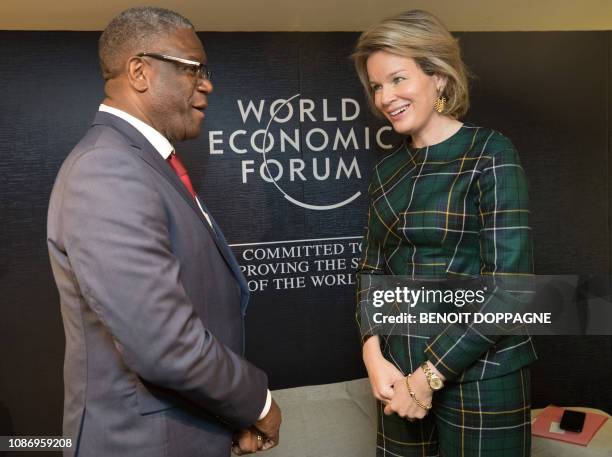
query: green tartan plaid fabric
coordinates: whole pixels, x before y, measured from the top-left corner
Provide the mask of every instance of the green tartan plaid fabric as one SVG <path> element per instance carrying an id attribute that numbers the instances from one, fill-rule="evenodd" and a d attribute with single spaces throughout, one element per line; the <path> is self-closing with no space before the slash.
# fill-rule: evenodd
<path id="1" fill-rule="evenodd" d="M 377 456 L 384 457 L 396 456 L 485 457 L 525 457 L 530 455 L 531 445 L 530 402 L 530 375 L 528 367 L 503 376 L 479 381 L 460 383 L 452 383 L 434 395 L 432 410 L 423 420 L 412 422 L 403 419 L 396 415 L 384 416 L 382 412 L 383 406 L 379 401 L 379 416 L 377 444 Z"/>
<path id="2" fill-rule="evenodd" d="M 360 302 L 363 288 L 361 275 L 376 274 L 401 275 L 417 278 L 452 278 L 485 275 L 496 277 L 518 277 L 533 274 L 532 232 L 529 225 L 528 184 L 516 150 L 509 140 L 494 130 L 464 124 L 458 132 L 437 145 L 416 149 L 404 144 L 381 160 L 375 167 L 369 190 L 368 224 L 362 250 L 362 258 L 357 271 L 357 321 L 361 324 Z M 449 381 L 448 385 L 487 380 L 518 372 L 537 358 L 530 336 L 486 336 L 471 328 L 463 334 L 445 333 L 433 337 L 411 334 L 408 326 L 403 335 L 381 335 L 381 347 L 386 358 L 391 361 L 405 374 L 412 372 L 428 358 Z M 413 425 L 394 416 L 382 420 L 381 425 L 401 422 L 405 428 Z M 385 435 L 390 441 L 396 438 L 392 426 Z M 503 300 L 503 291 L 497 296 L 492 298 Z M 513 392 L 503 392 L 504 399 Z M 437 392 L 433 398 L 445 396 Z M 477 403 L 472 409 L 479 410 Z"/>

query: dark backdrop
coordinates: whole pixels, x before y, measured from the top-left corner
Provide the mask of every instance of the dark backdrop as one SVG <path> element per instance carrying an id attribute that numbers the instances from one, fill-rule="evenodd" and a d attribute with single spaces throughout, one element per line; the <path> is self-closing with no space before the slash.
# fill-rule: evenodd
<path id="1" fill-rule="evenodd" d="M 61 163 L 88 127 L 103 96 L 96 55 L 97 32 L 0 32 L 0 258 L 0 284 L 2 311 L 0 318 L 0 434 L 61 434 L 63 334 L 57 294 L 48 263 L 45 240 L 45 221 L 49 194 Z M 531 184 L 536 270 L 539 274 L 609 275 L 612 258 L 610 240 L 610 130 L 611 32 L 562 32 L 556 33 L 458 33 L 466 61 L 474 74 L 469 122 L 498 129 L 515 142 Z M 314 100 L 318 114 L 325 99 L 337 116 L 340 98 L 358 99 L 363 110 L 354 123 L 357 129 L 381 127 L 368 112 L 348 57 L 358 34 L 348 33 L 201 33 L 213 71 L 215 86 L 201 139 L 183 144 L 181 150 L 196 186 L 232 244 L 259 243 L 294 240 L 361 236 L 365 222 L 365 197 L 335 210 L 313 211 L 290 203 L 275 187 L 251 174 L 247 184 L 241 182 L 241 160 L 254 159 L 256 167 L 261 163 L 260 156 L 251 151 L 243 155 L 228 151 L 228 134 L 242 128 L 252 132 L 266 123 L 240 120 L 236 101 L 272 100 L 297 94 Z M 255 292 L 248 316 L 248 357 L 269 372 L 273 389 L 341 381 L 364 376 L 354 321 L 353 286 L 315 287 Z M 612 412 L 612 340 L 611 336 L 537 338 L 539 360 L 533 367 L 534 407 L 550 404 L 594 406 Z M 272 155 L 286 166 L 288 158 L 359 158 L 362 179 L 284 181 L 284 189 L 299 200 L 324 206 L 366 190 L 371 168 L 381 155 L 378 147 L 361 147 L 356 151 Z M 299 138 L 303 144 L 306 129 L 320 127 L 331 133 L 337 125 L 346 130 L 352 123 L 323 123 L 317 114 L 317 123 L 299 122 L 296 118 L 280 127 L 304 129 Z M 208 132 L 222 130 L 224 154 L 210 154 Z M 234 246 L 242 265 L 246 246 Z M 350 267 L 332 273 L 350 273 Z"/>

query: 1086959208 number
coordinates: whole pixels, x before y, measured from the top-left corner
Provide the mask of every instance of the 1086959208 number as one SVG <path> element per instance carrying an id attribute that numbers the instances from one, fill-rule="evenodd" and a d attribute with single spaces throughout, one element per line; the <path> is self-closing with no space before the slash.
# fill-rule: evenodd
<path id="1" fill-rule="evenodd" d="M 72 438 L 56 437 L 41 437 L 25 436 L 17 437 L 5 436 L 0 438 L 0 451 L 17 450 L 22 450 L 26 449 L 35 450 L 55 450 L 72 447 L 73 443 Z"/>

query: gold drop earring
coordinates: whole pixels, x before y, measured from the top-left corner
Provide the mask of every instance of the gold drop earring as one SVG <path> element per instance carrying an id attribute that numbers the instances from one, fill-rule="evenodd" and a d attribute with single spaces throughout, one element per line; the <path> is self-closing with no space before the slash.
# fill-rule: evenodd
<path id="1" fill-rule="evenodd" d="M 436 100 L 434 104 L 434 110 L 439 113 L 441 113 L 444 111 L 447 100 L 448 99 L 440 94 Z"/>

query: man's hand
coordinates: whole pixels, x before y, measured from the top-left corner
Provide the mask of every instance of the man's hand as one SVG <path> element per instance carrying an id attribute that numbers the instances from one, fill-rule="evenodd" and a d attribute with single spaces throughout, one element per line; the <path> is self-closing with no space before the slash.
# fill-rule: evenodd
<path id="1" fill-rule="evenodd" d="M 263 448 L 263 438 L 260 432 L 252 428 L 248 429 L 243 429 L 233 435 L 232 452 L 239 456 L 256 452 Z"/>
<path id="2" fill-rule="evenodd" d="M 384 411 L 385 415 L 390 415 L 395 412 L 401 417 L 407 418 L 408 420 L 421 419 L 427 415 L 428 411 L 418 405 L 410 395 L 404 377 L 394 383 L 393 388 L 394 394 L 390 402 L 385 406 Z M 423 370 L 420 368 L 410 375 L 410 386 L 419 402 L 426 405 L 431 405 L 433 393 L 428 384 Z"/>
<path id="3" fill-rule="evenodd" d="M 372 336 L 363 344 L 363 358 L 367 371 L 374 397 L 380 401 L 387 403 L 393 396 L 394 392 L 392 386 L 396 381 L 404 379 L 403 373 L 399 370 L 394 365 L 384 358 L 380 350 L 379 336 Z"/>
<path id="4" fill-rule="evenodd" d="M 281 410 L 273 398 L 268 414 L 265 417 L 254 424 L 254 428 L 264 435 L 262 450 L 267 450 L 274 447 L 278 444 L 280 427 L 282 419 L 281 414 Z"/>

